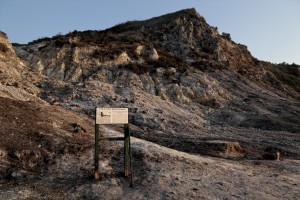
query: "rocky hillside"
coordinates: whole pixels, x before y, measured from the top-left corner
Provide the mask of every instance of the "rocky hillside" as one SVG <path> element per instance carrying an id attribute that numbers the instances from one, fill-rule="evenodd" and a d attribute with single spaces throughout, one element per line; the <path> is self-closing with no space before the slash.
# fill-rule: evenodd
<path id="1" fill-rule="evenodd" d="M 92 170 L 86 165 L 91 165 L 93 127 L 92 120 L 95 116 L 95 107 L 128 107 L 130 127 L 134 136 L 142 140 L 143 151 L 136 145 L 133 153 L 136 161 L 143 157 L 146 171 L 153 165 L 158 166 L 157 156 L 153 156 L 146 147 L 154 147 L 144 141 L 153 142 L 164 147 L 156 147 L 162 151 L 162 160 L 168 158 L 166 151 L 175 151 L 166 166 L 173 162 L 178 168 L 181 162 L 188 166 L 190 161 L 184 161 L 186 153 L 193 154 L 198 158 L 204 155 L 241 160 L 263 160 L 269 152 L 273 157 L 275 151 L 279 151 L 282 157 L 288 159 L 300 159 L 299 135 L 300 129 L 300 65 L 274 64 L 258 60 L 251 55 L 246 46 L 232 41 L 228 33 L 219 34 L 217 28 L 210 26 L 193 8 L 142 21 L 127 22 L 102 31 L 75 31 L 65 35 L 58 35 L 51 38 L 42 38 L 26 44 L 9 44 L 6 34 L 0 33 L 0 83 L 1 119 L 1 134 L 7 138 L 1 141 L 0 155 L 6 162 L 0 166 L 1 178 L 16 177 L 19 169 L 40 173 L 36 168 L 40 166 L 44 173 L 59 162 L 70 168 L 72 163 L 61 159 L 71 156 L 73 160 L 79 159 L 78 151 L 82 151 L 81 159 L 85 159 L 82 170 L 78 172 L 87 181 Z M 29 145 L 19 145 L 8 141 L 23 137 Z M 53 182 L 62 173 L 58 168 L 53 171 Z M 105 155 L 107 162 L 115 166 L 115 159 Z M 117 132 L 120 128 L 104 127 L 109 132 Z M 112 153 L 111 146 L 105 146 L 104 151 Z M 217 192 L 211 198 L 221 197 L 222 193 Z M 218 167 L 221 174 L 220 165 L 215 163 L 209 167 Z M 165 175 L 164 181 L 169 181 L 171 174 Z M 191 200 L 202 195 L 196 192 L 197 196 L 190 196 Z M 37 146 L 40 150 L 34 151 L 33 146 Z M 148 184 L 138 179 L 143 186 Z M 181 155 L 178 162 L 176 154 Z M 17 124 L 22 124 L 22 128 L 18 128 Z M 201 161 L 201 170 L 205 164 Z M 191 163 L 199 164 L 199 160 Z M 121 181 L 118 186 L 125 184 Z M 143 176 L 141 170 L 138 175 Z M 74 187 L 71 183 L 67 187 Z M 158 154 L 158 150 L 152 150 Z"/>
<path id="2" fill-rule="evenodd" d="M 1 89 L 0 92 L 1 96 L 7 97 L 15 99 L 21 99 L 23 100 L 33 98 L 37 99 L 36 96 L 39 92 L 39 89 L 32 84 L 35 80 L 39 80 L 39 79 L 35 72 L 23 63 L 17 56 L 5 33 L 0 32 L 0 85 Z"/>
<path id="3" fill-rule="evenodd" d="M 246 46 L 233 42 L 228 34 L 224 33 L 220 35 L 215 27 L 211 27 L 194 9 L 190 9 L 143 21 L 137 21 L 121 24 L 104 31 L 91 31 L 79 32 L 75 31 L 66 35 L 59 35 L 52 38 L 39 39 L 28 44 L 15 46 L 16 53 L 25 63 L 40 74 L 58 80 L 53 82 L 42 81 L 39 86 L 41 90 L 40 96 L 48 102 L 59 102 L 62 106 L 92 115 L 95 106 L 125 106 L 131 108 L 131 123 L 144 130 L 147 128 L 165 133 L 179 133 L 181 129 L 196 135 L 203 128 L 204 124 L 229 124 L 235 126 L 252 127 L 275 130 L 299 131 L 299 110 L 297 101 L 299 100 L 299 65 L 276 65 L 260 61 L 251 56 Z M 288 107 L 283 113 L 279 111 L 284 105 Z"/>

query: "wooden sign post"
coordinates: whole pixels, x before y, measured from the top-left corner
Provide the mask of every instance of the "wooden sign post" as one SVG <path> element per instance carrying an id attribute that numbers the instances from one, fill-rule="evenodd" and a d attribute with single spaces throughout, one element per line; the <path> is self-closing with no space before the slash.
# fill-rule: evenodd
<path id="1" fill-rule="evenodd" d="M 107 140 L 112 141 L 123 140 L 124 142 L 124 173 L 125 177 L 128 177 L 129 173 L 129 169 L 130 167 L 131 181 L 131 185 L 133 188 L 132 171 L 132 157 L 131 153 L 130 134 L 128 120 L 128 108 L 96 108 L 95 129 L 95 158 L 94 156 L 95 162 L 95 179 L 97 180 L 101 179 L 100 173 L 99 170 L 99 156 L 100 150 L 99 141 L 102 140 Z M 100 137 L 99 133 L 99 129 L 101 124 L 124 124 L 124 137 L 113 137 L 108 138 Z"/>

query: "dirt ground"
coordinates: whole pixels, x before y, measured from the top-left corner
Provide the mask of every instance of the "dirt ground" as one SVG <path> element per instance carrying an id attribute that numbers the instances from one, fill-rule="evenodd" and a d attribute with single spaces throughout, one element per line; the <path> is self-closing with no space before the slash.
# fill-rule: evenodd
<path id="1" fill-rule="evenodd" d="M 45 175 L 39 177 L 29 178 L 19 178 L 1 183 L 1 199 L 104 199 L 217 199 L 297 199 L 299 195 L 300 173 L 299 160 L 265 161 L 267 160 L 245 160 L 239 161 L 195 155 L 180 152 L 137 139 L 133 139 L 133 150 L 134 188 L 130 187 L 129 179 L 122 177 L 122 145 L 106 146 L 109 148 L 104 151 L 100 162 L 102 179 L 101 181 L 95 181 L 92 176 L 93 172 L 93 150 L 89 150 L 79 155 L 64 155 L 59 159 L 55 165 L 51 165 Z"/>
<path id="2" fill-rule="evenodd" d="M 101 142 L 100 159 L 100 169 L 102 180 L 96 181 L 93 176 L 94 172 L 93 121 L 85 116 L 65 110 L 56 106 L 32 102 L 23 102 L 0 97 L 1 105 L 1 162 L 0 199 L 298 199 L 300 192 L 300 169 L 299 154 L 283 154 L 279 161 L 264 159 L 259 151 L 255 151 L 257 156 L 244 156 L 250 152 L 250 146 L 243 143 L 225 142 L 216 137 L 204 144 L 211 145 L 205 150 L 202 143 L 197 144 L 196 140 L 190 142 L 197 149 L 193 151 L 181 146 L 180 140 L 174 139 L 172 148 L 167 147 L 144 140 L 132 137 L 133 171 L 134 188 L 130 188 L 130 179 L 123 176 L 123 142 Z M 223 138 L 230 138 L 230 132 L 245 131 L 238 137 L 246 137 L 251 132 L 256 138 L 271 140 L 273 136 L 271 132 L 255 133 L 259 130 L 239 130 L 227 127 L 215 128 L 224 133 Z M 100 129 L 102 134 L 121 136 L 120 127 L 110 127 L 104 126 Z M 298 145 L 296 135 L 291 142 L 290 147 Z M 292 148 L 289 152 L 293 152 Z"/>

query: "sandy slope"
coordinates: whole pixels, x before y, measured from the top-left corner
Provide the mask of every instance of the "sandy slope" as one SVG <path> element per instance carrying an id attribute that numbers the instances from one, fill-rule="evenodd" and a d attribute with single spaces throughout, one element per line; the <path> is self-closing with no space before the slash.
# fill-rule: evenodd
<path id="1" fill-rule="evenodd" d="M 122 144 L 118 143 L 102 143 L 102 151 L 100 164 L 102 177 L 102 181 L 95 181 L 93 178 L 93 149 L 91 148 L 85 152 L 80 152 L 74 155 L 67 154 L 57 161 L 55 165 L 50 166 L 49 171 L 44 175 L 39 178 L 34 178 L 21 181 L 17 180 L 1 183 L 0 199 L 25 199 L 29 198 L 42 199 L 100 199 L 104 198 L 107 199 L 297 199 L 300 192 L 300 164 L 299 160 L 265 161 L 267 160 L 230 160 L 219 158 L 200 156 L 181 152 L 139 139 L 133 138 L 132 143 L 134 162 L 133 166 L 134 170 L 134 188 L 129 188 L 129 180 L 121 176 L 122 172 Z M 106 129 L 106 133 L 111 130 Z"/>

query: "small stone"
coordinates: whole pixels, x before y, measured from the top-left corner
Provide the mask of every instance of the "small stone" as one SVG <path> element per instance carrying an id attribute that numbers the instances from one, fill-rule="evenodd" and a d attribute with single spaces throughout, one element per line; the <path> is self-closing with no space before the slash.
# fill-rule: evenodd
<path id="1" fill-rule="evenodd" d="M 14 178 L 17 178 L 22 176 L 23 175 L 19 172 L 14 172 L 10 175 Z"/>

